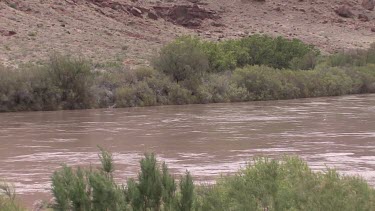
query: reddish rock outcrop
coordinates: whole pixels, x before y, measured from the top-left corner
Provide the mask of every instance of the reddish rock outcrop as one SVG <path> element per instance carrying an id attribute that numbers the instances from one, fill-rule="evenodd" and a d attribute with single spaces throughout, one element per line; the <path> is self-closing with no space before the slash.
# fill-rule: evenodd
<path id="1" fill-rule="evenodd" d="M 12 31 L 4 30 L 0 29 L 0 35 L 3 36 L 12 36 L 18 34 L 14 31 Z"/>
<path id="2" fill-rule="evenodd" d="M 359 14 L 358 17 L 358 19 L 364 22 L 365 22 L 369 21 L 369 17 L 363 14 Z"/>
<path id="3" fill-rule="evenodd" d="M 373 10 L 375 6 L 375 4 L 374 0 L 363 0 L 362 3 L 363 8 L 367 9 L 368 10 Z"/>
<path id="4" fill-rule="evenodd" d="M 353 17 L 353 14 L 348 6 L 346 6 L 342 5 L 344 6 L 340 6 L 336 9 L 335 10 L 336 14 L 342 17 L 347 18 Z"/>
<path id="5" fill-rule="evenodd" d="M 183 26 L 189 28 L 197 28 L 201 26 L 202 22 L 206 19 L 217 19 L 220 17 L 213 11 L 212 11 L 201 8 L 197 5 L 174 5 L 172 6 L 155 6 L 154 9 L 158 15 L 160 17 L 161 17 L 167 21 L 172 22 L 175 24 Z"/>

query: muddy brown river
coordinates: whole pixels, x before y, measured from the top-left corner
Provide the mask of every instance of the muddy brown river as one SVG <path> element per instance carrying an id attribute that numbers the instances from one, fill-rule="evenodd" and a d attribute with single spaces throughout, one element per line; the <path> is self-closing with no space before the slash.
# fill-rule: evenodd
<path id="1" fill-rule="evenodd" d="M 375 186 L 375 94 L 325 98 L 227 104 L 191 105 L 117 109 L 15 113 L 0 113 L 0 178 L 14 184 L 22 200 L 29 206 L 37 199 L 49 199 L 51 173 L 63 163 L 71 165 L 98 165 L 97 144 L 113 152 L 117 169 L 115 174 L 119 181 L 124 181 L 128 177 L 135 177 L 138 170 L 138 161 L 144 152 L 156 152 L 159 159 L 165 161 L 176 175 L 182 174 L 187 168 L 198 181 L 211 182 L 220 175 L 234 172 L 256 155 L 264 155 L 275 157 L 285 154 L 296 154 L 302 156 L 314 170 L 322 170 L 327 166 L 336 168 L 344 174 L 361 175 Z"/>

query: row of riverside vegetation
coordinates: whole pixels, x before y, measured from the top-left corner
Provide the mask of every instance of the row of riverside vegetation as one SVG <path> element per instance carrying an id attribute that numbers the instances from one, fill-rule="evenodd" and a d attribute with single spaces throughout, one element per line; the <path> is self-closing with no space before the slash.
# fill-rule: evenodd
<path id="1" fill-rule="evenodd" d="M 329 55 L 322 55 L 319 50 L 296 39 L 290 40 L 280 37 L 275 38 L 263 35 L 254 35 L 243 39 L 217 42 L 205 41 L 192 36 L 181 37 L 162 48 L 159 53 L 151 62 L 151 67 L 141 67 L 134 69 L 130 69 L 118 64 L 94 64 L 84 59 L 61 55 L 53 55 L 48 61 L 35 64 L 25 64 L 15 68 L 0 66 L 0 111 L 24 111 L 121 107 L 200 103 L 234 102 L 245 101 L 287 99 L 367 93 L 375 93 L 375 43 L 367 50 L 357 50 Z"/>
<path id="2" fill-rule="evenodd" d="M 367 184 L 362 178 L 358 177 L 340 175 L 334 169 L 327 169 L 323 172 L 313 172 L 304 161 L 297 157 L 286 156 L 278 160 L 261 157 L 257 158 L 235 174 L 224 176 L 217 180 L 215 184 L 205 185 L 196 185 L 188 171 L 177 180 L 170 173 L 168 167 L 165 163 L 159 163 L 154 154 L 146 154 L 140 162 L 140 169 L 137 179 L 129 179 L 119 183 L 114 180 L 115 168 L 111 154 L 103 149 L 99 155 L 102 166 L 96 168 L 92 166 L 88 168 L 63 166 L 60 170 L 55 171 L 52 177 L 52 192 L 55 199 L 53 203 L 46 203 L 44 208 L 48 210 L 65 211 L 197 211 L 240 211 L 244 210 L 255 211 L 274 211 L 299 210 L 314 211 L 329 210 L 352 211 L 370 211 L 375 209 L 375 189 Z M 0 191 L 0 210 L 9 211 L 19 211 L 24 210 L 15 204 L 13 199 L 8 199 L 4 202 Z"/>

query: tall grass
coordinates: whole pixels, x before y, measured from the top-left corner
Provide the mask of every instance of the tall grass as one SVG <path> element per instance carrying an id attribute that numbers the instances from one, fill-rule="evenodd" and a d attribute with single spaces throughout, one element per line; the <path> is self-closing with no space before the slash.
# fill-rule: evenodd
<path id="1" fill-rule="evenodd" d="M 0 184 L 0 210 L 5 211 L 24 211 L 25 209 L 21 206 L 19 204 L 16 199 L 16 194 L 14 188 L 10 185 L 6 183 L 2 182 Z"/>

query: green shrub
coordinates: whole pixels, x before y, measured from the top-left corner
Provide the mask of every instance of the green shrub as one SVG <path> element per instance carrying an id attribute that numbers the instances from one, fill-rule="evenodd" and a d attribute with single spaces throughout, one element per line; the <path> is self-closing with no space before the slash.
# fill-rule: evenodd
<path id="1" fill-rule="evenodd" d="M 237 88 L 241 88 L 246 90 L 248 94 L 247 100 L 266 100 L 285 99 L 311 97 L 328 96 L 334 96 L 350 94 L 367 93 L 374 92 L 375 79 L 374 76 L 373 65 L 354 68 L 321 67 L 313 70 L 279 70 L 264 66 L 250 66 L 240 69 L 236 69 L 233 73 L 232 82 Z"/>
<path id="2" fill-rule="evenodd" d="M 63 109 L 78 109 L 89 108 L 93 106 L 94 99 L 92 94 L 91 89 L 93 85 L 94 74 L 91 70 L 90 64 L 86 61 L 82 59 L 73 58 L 66 56 L 60 56 L 56 55 L 51 57 L 49 62 L 46 67 L 47 75 L 52 81 L 52 83 L 55 87 L 61 94 L 61 98 L 62 104 Z"/>
<path id="3" fill-rule="evenodd" d="M 112 156 L 104 150 L 101 150 L 101 154 L 99 156 L 102 164 L 101 168 L 95 170 L 91 169 L 85 170 L 80 168 L 74 169 L 71 167 L 63 166 L 62 170 L 55 171 L 52 177 L 52 192 L 56 202 L 54 206 L 54 210 L 74 210 L 78 211 L 85 210 L 83 211 L 96 210 L 127 210 L 125 191 L 115 183 L 111 175 L 113 171 Z"/>
<path id="4" fill-rule="evenodd" d="M 310 70 L 315 68 L 318 62 L 318 57 L 315 52 L 312 51 L 305 54 L 305 55 L 301 57 L 297 57 L 293 58 L 290 62 L 290 68 L 294 70 Z"/>
<path id="5" fill-rule="evenodd" d="M 178 105 L 188 104 L 194 102 L 191 91 L 183 87 L 178 84 L 171 84 L 168 94 L 169 102 L 173 104 Z"/>
<path id="6" fill-rule="evenodd" d="M 228 70 L 233 70 L 237 65 L 237 52 L 239 52 L 240 46 L 236 46 L 238 42 L 232 41 L 218 42 L 214 42 L 202 41 L 199 46 L 205 54 L 207 57 L 209 61 L 209 71 L 212 72 L 222 72 Z"/>
<path id="7" fill-rule="evenodd" d="M 200 210 L 304 210 L 371 210 L 375 208 L 375 190 L 360 178 L 341 176 L 331 169 L 324 173 L 314 173 L 301 159 L 294 157 L 286 157 L 281 160 L 272 160 L 265 158 L 261 158 L 255 159 L 253 164 L 249 164 L 245 169 L 239 171 L 236 175 L 224 177 L 218 181 L 216 185 L 201 188 L 198 192 L 200 194 L 199 203 Z"/>
<path id="8" fill-rule="evenodd" d="M 147 68 L 141 68 L 126 73 L 127 77 L 126 77 L 121 81 L 113 83 L 113 91 L 115 94 L 114 100 L 117 107 L 147 106 L 155 105 L 176 104 L 185 104 L 189 102 L 191 97 L 191 92 L 181 86 L 184 84 L 188 87 L 187 83 L 192 81 L 188 80 L 184 81 L 179 84 L 170 80 L 167 76 L 162 73 L 158 72 L 153 69 Z M 121 75 L 117 79 L 121 78 Z"/>
<path id="9" fill-rule="evenodd" d="M 260 35 L 254 35 L 240 40 L 241 46 L 246 47 L 249 58 L 249 61 L 245 64 L 254 65 L 264 65 L 272 67 L 279 69 L 286 68 L 290 68 L 291 62 L 297 59 L 302 59 L 308 55 L 311 57 L 316 57 L 320 52 L 313 47 L 309 45 L 305 44 L 301 41 L 296 39 L 290 40 L 281 37 L 273 38 L 268 36 Z M 306 65 L 309 70 L 313 64 L 311 65 Z M 305 67 L 302 64 L 301 67 Z"/>
<path id="10" fill-rule="evenodd" d="M 139 82 L 136 84 L 132 86 L 128 87 L 122 87 L 118 90 L 116 92 L 116 101 L 118 106 L 122 107 L 143 106 L 150 106 L 155 105 L 157 104 L 156 100 L 156 96 L 153 90 L 148 86 L 147 82 L 143 81 L 144 82 Z"/>
<path id="11" fill-rule="evenodd" d="M 126 198 L 124 189 L 116 184 L 114 182 L 112 179 L 108 178 L 107 172 L 102 172 L 94 172 L 89 175 L 89 182 L 91 190 L 92 199 L 91 200 L 91 206 L 92 206 L 91 210 L 101 210 L 122 211 L 127 210 Z"/>
<path id="12" fill-rule="evenodd" d="M 228 74 L 210 74 L 205 78 L 204 83 L 201 84 L 198 88 L 197 94 L 198 102 L 201 103 L 208 103 L 229 102 L 230 100 L 230 75 Z"/>
<path id="13" fill-rule="evenodd" d="M 355 79 L 358 89 L 358 93 L 375 93 L 375 64 L 368 64 L 368 65 L 360 67 L 353 68 L 351 68 L 346 72 L 354 79 Z"/>
<path id="14" fill-rule="evenodd" d="M 155 68 L 169 76 L 171 76 L 174 81 L 178 82 L 193 78 L 197 78 L 201 77 L 204 73 L 208 71 L 209 67 L 209 62 L 207 56 L 201 47 L 201 42 L 198 38 L 188 37 L 182 37 L 162 48 L 159 56 L 155 59 L 154 64 Z"/>
<path id="15" fill-rule="evenodd" d="M 41 66 L 37 65 L 22 66 L 16 69 L 0 67 L 0 111 L 38 110 L 74 109 L 89 108 L 94 107 L 95 102 L 92 91 L 94 75 L 91 71 L 90 66 L 83 60 L 75 59 L 63 56 L 53 56 L 47 64 Z"/>
<path id="16" fill-rule="evenodd" d="M 247 65 L 265 65 L 280 69 L 284 68 L 305 69 L 312 69 L 315 67 L 317 58 L 319 51 L 313 47 L 302 42 L 296 39 L 290 40 L 280 37 L 274 38 L 262 35 L 255 35 L 237 40 L 232 40 L 217 42 L 203 41 L 193 37 L 182 37 L 171 43 L 162 49 L 160 55 L 156 60 L 155 65 L 156 69 L 160 70 L 171 76 L 177 81 L 186 80 L 189 76 L 198 77 L 206 72 L 223 72 Z"/>
<path id="17" fill-rule="evenodd" d="M 269 36 L 261 35 L 255 35 L 237 40 L 231 40 L 219 42 L 202 42 L 204 52 L 207 54 L 210 62 L 210 69 L 216 72 L 221 72 L 227 70 L 232 70 L 236 67 L 242 67 L 246 65 L 264 65 L 280 69 L 284 68 L 305 69 L 312 69 L 315 67 L 317 58 L 319 51 L 313 47 L 304 43 L 297 39 L 289 40 L 281 37 L 273 38 Z"/>
<path id="18" fill-rule="evenodd" d="M 189 172 L 187 171 L 184 177 L 181 178 L 180 183 L 180 197 L 178 206 L 178 210 L 184 211 L 188 211 L 192 210 L 195 196 L 194 195 L 194 185 L 193 180 Z"/>
<path id="19" fill-rule="evenodd" d="M 164 204 L 163 203 L 164 210 L 174 210 L 176 202 L 176 188 L 177 190 L 175 179 L 170 175 L 169 170 L 165 162 L 162 165 L 162 196 L 161 200 L 162 200 Z"/>
<path id="20" fill-rule="evenodd" d="M 36 110 L 53 110 L 58 108 L 60 99 L 60 95 L 53 87 L 50 79 L 46 75 L 44 71 L 38 67 L 31 66 L 33 67 L 23 67 L 15 69 L 10 68 L 0 67 L 0 111 Z"/>
<path id="21" fill-rule="evenodd" d="M 140 193 L 142 201 L 145 203 L 142 205 L 143 209 L 157 209 L 160 207 L 161 203 L 162 190 L 163 188 L 161 171 L 160 170 L 155 157 L 154 154 L 146 154 L 144 158 L 140 162 L 141 166 L 141 170 L 138 177 L 138 182 L 137 187 Z"/>
<path id="22" fill-rule="evenodd" d="M 330 66 L 336 67 L 337 66 L 341 66 L 339 67 L 346 66 L 352 67 L 355 66 L 364 66 L 368 64 L 375 64 L 375 43 L 374 43 L 372 44 L 371 44 L 370 48 L 366 50 L 360 49 L 355 49 L 345 52 L 341 52 L 328 56 L 327 59 L 326 63 Z"/>
<path id="23" fill-rule="evenodd" d="M 133 180 L 129 180 L 127 188 L 130 202 L 135 210 L 176 210 L 177 205 L 176 190 L 176 184 L 174 178 L 170 174 L 167 165 L 164 163 L 162 164 L 161 169 L 156 159 L 154 154 L 145 154 L 145 158 L 140 161 L 141 169 L 138 176 L 138 183 Z"/>
<path id="24" fill-rule="evenodd" d="M 269 67 L 263 66 L 251 66 L 241 69 L 237 69 L 233 74 L 233 80 L 239 87 L 243 87 L 247 89 L 249 96 L 250 100 L 262 100 L 279 99 L 283 99 L 287 98 L 285 88 L 283 82 L 282 73 L 278 70 Z"/>

